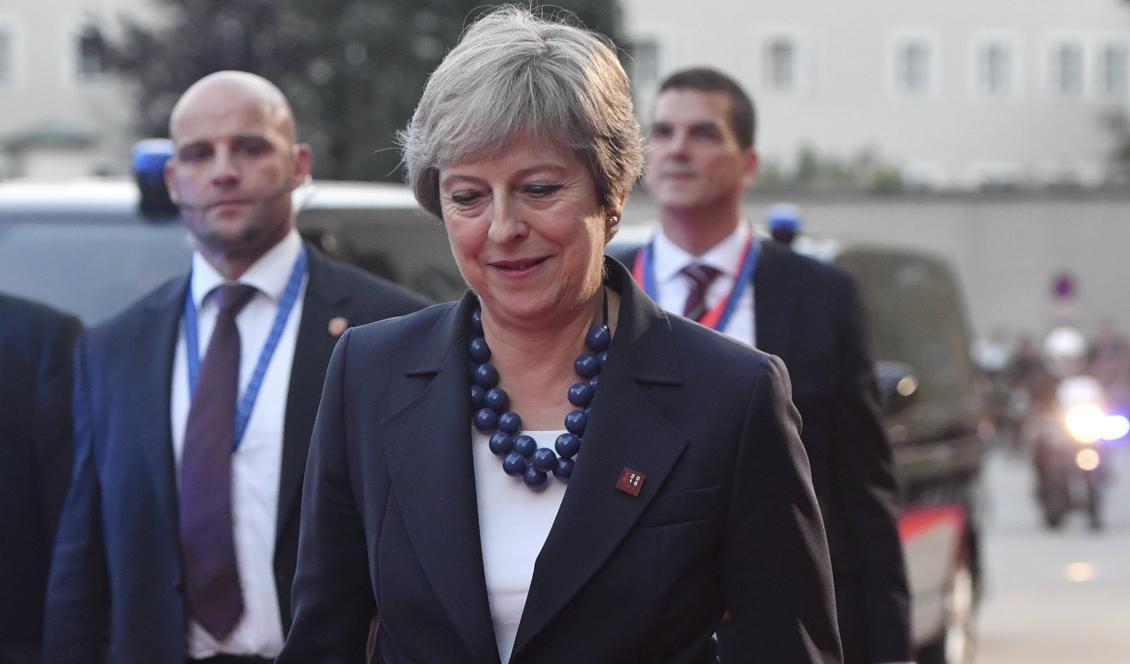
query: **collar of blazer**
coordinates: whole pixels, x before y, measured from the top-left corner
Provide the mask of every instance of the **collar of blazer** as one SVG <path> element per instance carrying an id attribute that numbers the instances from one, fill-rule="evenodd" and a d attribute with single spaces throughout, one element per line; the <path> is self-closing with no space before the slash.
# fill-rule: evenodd
<path id="1" fill-rule="evenodd" d="M 557 517 L 538 558 L 514 648 L 513 658 L 542 631 L 600 568 L 627 535 L 658 492 L 688 441 L 653 405 L 646 392 L 652 389 L 680 389 L 683 378 L 669 318 L 634 283 L 626 269 L 616 261 L 606 260 L 607 284 L 621 295 L 620 317 L 580 456 Z M 478 662 L 498 661 L 483 572 L 472 459 L 469 444 L 470 418 L 466 320 L 474 300 L 469 294 L 445 312 L 425 338 L 405 374 L 414 386 L 400 392 L 404 404 L 382 422 L 394 495 L 421 565 L 460 635 Z M 642 471 L 647 478 L 637 498 L 615 489 L 624 468 Z M 418 452 L 424 445 L 431 451 L 425 456 Z"/>

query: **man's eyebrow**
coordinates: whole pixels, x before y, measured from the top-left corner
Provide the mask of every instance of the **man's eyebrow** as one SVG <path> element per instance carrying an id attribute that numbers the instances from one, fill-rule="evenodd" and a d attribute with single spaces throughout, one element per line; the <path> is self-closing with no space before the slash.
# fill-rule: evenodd
<path id="1" fill-rule="evenodd" d="M 184 152 L 208 147 L 207 141 L 201 140 L 193 140 L 177 147 L 176 151 L 178 154 Z"/>

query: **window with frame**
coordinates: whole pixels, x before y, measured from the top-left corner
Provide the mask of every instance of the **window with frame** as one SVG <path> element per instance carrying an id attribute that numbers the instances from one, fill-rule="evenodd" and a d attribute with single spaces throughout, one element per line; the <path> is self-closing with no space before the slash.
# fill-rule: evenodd
<path id="1" fill-rule="evenodd" d="M 920 39 L 906 39 L 896 45 L 894 53 L 894 88 L 897 93 L 908 96 L 923 96 L 931 92 L 932 86 L 932 60 L 934 56 L 931 46 L 927 41 Z"/>
<path id="2" fill-rule="evenodd" d="M 1125 42 L 1108 42 L 1100 47 L 1098 58 L 1098 88 L 1101 95 L 1108 97 L 1124 97 L 1128 91 L 1128 50 Z"/>
<path id="3" fill-rule="evenodd" d="M 94 25 L 87 25 L 80 30 L 76 39 L 76 65 L 75 70 L 77 80 L 85 82 L 97 80 L 104 75 L 106 67 L 106 43 L 100 31 Z"/>
<path id="4" fill-rule="evenodd" d="M 979 46 L 976 56 L 976 88 L 979 93 L 988 96 L 1004 96 L 1013 93 L 1014 64 L 1011 44 L 1001 41 L 988 41 Z"/>
<path id="5" fill-rule="evenodd" d="M 0 24 L 0 87 L 9 85 L 14 81 L 15 52 L 14 54 L 15 44 L 13 31 L 7 26 Z"/>
<path id="6" fill-rule="evenodd" d="M 791 92 L 797 89 L 797 63 L 798 51 L 796 43 L 791 38 L 784 36 L 773 36 L 766 41 L 763 50 L 763 80 L 765 89 L 776 92 Z"/>
<path id="7" fill-rule="evenodd" d="M 642 39 L 633 42 L 631 49 L 632 53 L 630 68 L 630 76 L 634 87 L 646 86 L 650 89 L 658 84 L 659 72 L 659 47 L 654 39 Z"/>
<path id="8" fill-rule="evenodd" d="M 1050 89 L 1054 95 L 1064 97 L 1081 97 L 1084 91 L 1084 54 L 1082 44 L 1074 41 L 1064 41 L 1055 44 L 1051 50 L 1050 59 Z"/>

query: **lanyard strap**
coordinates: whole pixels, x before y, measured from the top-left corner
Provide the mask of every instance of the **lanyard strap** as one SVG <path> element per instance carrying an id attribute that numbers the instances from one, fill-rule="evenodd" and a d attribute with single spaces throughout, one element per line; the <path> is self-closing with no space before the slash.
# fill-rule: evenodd
<path id="1" fill-rule="evenodd" d="M 233 452 L 238 448 L 244 435 L 269 364 L 278 345 L 291 312 L 296 304 L 301 286 L 307 271 L 307 252 L 303 246 L 293 267 L 279 302 L 276 314 L 267 339 L 261 351 L 249 384 L 236 406 Z M 188 375 L 190 395 L 194 395 L 201 364 L 197 309 L 192 295 L 190 275 L 190 286 L 186 295 L 183 317 L 184 331 L 188 364 Z"/>
<path id="2" fill-rule="evenodd" d="M 759 255 L 759 249 L 752 233 L 745 244 L 738 266 L 735 282 L 728 295 L 705 312 L 697 322 L 718 331 L 724 330 L 729 323 L 746 289 L 751 282 Z M 658 290 L 654 264 L 654 239 L 637 253 L 633 267 L 633 277 L 653 300 L 658 298 Z"/>

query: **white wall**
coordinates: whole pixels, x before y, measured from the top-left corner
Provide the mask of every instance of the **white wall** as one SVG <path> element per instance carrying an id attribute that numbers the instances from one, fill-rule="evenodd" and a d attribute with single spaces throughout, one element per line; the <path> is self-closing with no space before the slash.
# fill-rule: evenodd
<path id="1" fill-rule="evenodd" d="M 10 85 L 0 85 L 0 139 L 7 139 L 27 131 L 44 128 L 87 134 L 95 138 L 96 144 L 93 151 L 75 151 L 74 159 L 85 160 L 82 170 L 87 173 L 115 162 L 122 168 L 126 168 L 132 135 L 129 125 L 133 104 L 122 84 L 106 79 L 82 82 L 77 75 L 77 35 L 87 20 L 95 21 L 104 28 L 114 30 L 118 25 L 117 18 L 120 13 L 152 13 L 152 3 L 147 0 L 11 0 L 0 5 L 0 29 L 11 29 L 14 35 L 14 77 Z"/>
<path id="2" fill-rule="evenodd" d="M 670 0 L 623 0 L 628 34 L 635 40 L 652 40 L 659 46 L 659 77 L 679 68 L 706 63 L 731 73 L 753 94 L 761 115 L 758 142 L 764 157 L 790 162 L 805 142 L 822 153 L 845 157 L 875 145 L 886 158 L 933 173 L 946 185 L 961 186 L 985 168 L 1013 165 L 1023 177 L 1036 179 L 1063 166 L 1086 176 L 1102 169 L 1112 142 L 1100 125 L 1103 114 L 1126 104 L 1127 99 L 1099 99 L 1095 85 L 1098 48 L 1108 38 L 1125 39 L 1130 33 L 1130 7 L 1119 0 L 979 0 L 858 0 L 848 3 L 813 0 L 772 1 Z M 918 34 L 936 46 L 935 83 L 931 93 L 919 99 L 894 95 L 890 82 L 891 46 L 900 34 Z M 1016 44 L 1016 86 L 1013 95 L 988 99 L 974 90 L 972 47 L 977 38 L 997 35 Z M 1048 93 L 1048 49 L 1053 39 L 1078 38 L 1086 51 L 1084 96 L 1076 99 L 1056 98 Z M 767 35 L 792 34 L 800 46 L 801 85 L 793 94 L 771 93 L 762 82 L 762 45 Z M 653 82 L 643 82 L 637 93 L 646 108 Z"/>

